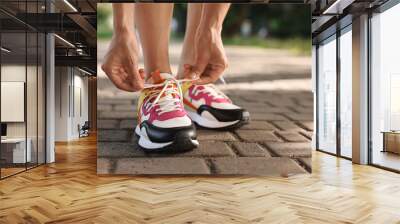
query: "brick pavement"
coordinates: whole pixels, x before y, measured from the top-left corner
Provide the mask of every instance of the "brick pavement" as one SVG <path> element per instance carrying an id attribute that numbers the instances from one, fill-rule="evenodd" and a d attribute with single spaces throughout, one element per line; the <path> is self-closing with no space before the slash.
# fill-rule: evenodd
<path id="1" fill-rule="evenodd" d="M 242 74 L 246 79 L 227 75 L 227 82 L 235 86 L 231 89 L 229 84 L 221 87 L 228 96 L 237 104 L 246 108 L 251 114 L 251 123 L 235 131 L 214 131 L 202 129 L 198 129 L 199 148 L 193 151 L 172 156 L 168 155 L 156 154 L 147 155 L 137 147 L 136 138 L 133 131 L 136 124 L 136 114 L 135 110 L 137 97 L 136 93 L 124 93 L 115 89 L 107 78 L 99 72 L 98 99 L 98 174 L 169 174 L 192 175 L 221 175 L 225 174 L 234 175 L 288 175 L 311 172 L 311 146 L 310 142 L 313 130 L 313 101 L 312 94 L 309 89 L 301 88 L 301 82 L 308 80 L 310 75 L 301 73 L 297 75 L 295 71 L 299 65 L 286 67 L 291 77 L 272 73 L 263 77 L 270 82 L 284 82 L 279 85 L 265 85 L 266 89 L 260 88 L 251 89 L 252 85 L 262 81 L 261 75 L 247 74 Z M 257 80 L 243 84 L 243 80 L 253 80 L 256 75 Z M 292 59 L 297 57 L 287 53 L 286 58 Z M 266 59 L 275 55 L 268 52 Z M 285 86 L 282 88 L 269 88 L 273 86 Z M 294 80 L 299 80 L 301 76 L 298 86 Z"/>

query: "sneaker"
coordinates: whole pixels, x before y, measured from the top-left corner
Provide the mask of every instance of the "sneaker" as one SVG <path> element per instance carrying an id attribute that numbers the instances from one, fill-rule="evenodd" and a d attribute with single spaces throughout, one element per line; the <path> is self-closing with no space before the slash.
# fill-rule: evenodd
<path id="1" fill-rule="evenodd" d="M 249 113 L 245 110 L 236 105 L 234 105 L 230 99 L 224 94 L 213 84 L 201 85 L 195 85 L 189 83 L 183 86 L 184 94 L 184 105 L 189 117 L 199 126 L 212 129 L 236 129 L 249 122 Z"/>
<path id="2" fill-rule="evenodd" d="M 135 132 L 138 137 L 138 145 L 146 152 L 169 152 L 173 153 L 189 151 L 197 147 L 199 143 L 196 139 L 196 131 L 193 123 L 184 109 L 182 97 L 182 92 L 180 84 L 171 74 L 165 73 L 153 72 L 148 82 L 153 84 L 145 87 L 140 96 L 138 104 L 138 124 L 136 127 Z"/>

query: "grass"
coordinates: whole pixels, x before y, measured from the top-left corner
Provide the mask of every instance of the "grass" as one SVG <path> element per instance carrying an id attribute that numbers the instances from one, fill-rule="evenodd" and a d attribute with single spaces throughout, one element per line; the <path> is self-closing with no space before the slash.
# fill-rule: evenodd
<path id="1" fill-rule="evenodd" d="M 97 35 L 97 39 L 102 40 L 107 40 L 111 39 L 112 35 L 112 32 L 108 30 L 99 29 L 101 28 L 99 26 L 98 28 Z"/>
<path id="2" fill-rule="evenodd" d="M 311 40 L 306 38 L 289 38 L 285 39 L 275 38 L 269 38 L 265 39 L 257 37 L 250 37 L 246 38 L 240 37 L 235 37 L 229 38 L 224 39 L 224 45 L 250 46 L 274 49 L 283 49 L 290 50 L 300 55 L 311 55 Z"/>

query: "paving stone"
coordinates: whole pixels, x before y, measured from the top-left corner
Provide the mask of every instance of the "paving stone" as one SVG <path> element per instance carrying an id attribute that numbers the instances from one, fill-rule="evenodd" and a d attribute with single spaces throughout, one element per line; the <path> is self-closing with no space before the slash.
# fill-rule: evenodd
<path id="1" fill-rule="evenodd" d="M 239 97 L 244 101 L 243 104 L 252 104 L 250 103 L 256 104 L 254 103 L 260 104 L 260 102 L 265 103 L 267 99 L 271 97 L 269 96 L 264 94 L 264 95 L 257 94 L 251 93 L 250 92 L 245 95 Z"/>
<path id="2" fill-rule="evenodd" d="M 274 153 L 279 156 L 286 157 L 296 157 L 294 158 L 301 157 L 311 157 L 311 143 L 307 142 L 308 143 L 300 143 L 280 142 L 265 142 L 264 144 Z"/>
<path id="3" fill-rule="evenodd" d="M 181 174 L 180 175 L 187 174 L 193 175 L 200 174 L 210 174 L 210 170 L 206 163 L 204 159 L 200 158 L 171 157 L 164 157 L 162 158 L 127 158 L 117 159 L 116 164 L 115 173 L 120 174 L 147 175 L 145 174 L 167 175 Z"/>
<path id="4" fill-rule="evenodd" d="M 217 131 L 202 129 L 197 129 L 197 139 L 201 141 L 208 140 L 228 141 L 237 141 L 233 135 L 229 132 L 225 131 Z"/>
<path id="5" fill-rule="evenodd" d="M 113 130 L 109 129 L 99 129 L 97 133 L 98 137 L 98 141 L 106 141 L 104 142 L 111 141 L 120 141 L 124 142 L 125 141 L 129 141 L 131 133 L 127 130 L 117 129 Z"/>
<path id="6" fill-rule="evenodd" d="M 262 104 L 258 103 L 258 106 L 254 106 L 250 107 L 250 106 L 243 105 L 241 106 L 250 112 L 250 116 L 253 113 L 281 113 L 286 112 L 290 113 L 294 111 L 286 107 L 272 107 L 268 105 L 264 104 Z"/>
<path id="7" fill-rule="evenodd" d="M 100 111 L 108 111 L 112 110 L 112 105 L 108 104 L 98 104 L 97 106 L 97 110 Z"/>
<path id="8" fill-rule="evenodd" d="M 200 141 L 200 143 L 199 147 L 189 152 L 184 153 L 175 155 L 175 156 L 179 157 L 183 156 L 204 157 L 208 157 L 235 156 L 235 154 L 234 153 L 226 143 L 219 141 Z"/>
<path id="9" fill-rule="evenodd" d="M 199 147 L 189 152 L 184 153 L 172 154 L 155 153 L 147 154 L 142 150 L 139 147 L 136 141 L 133 141 L 129 143 L 123 142 L 99 142 L 97 146 L 98 148 L 98 157 L 118 158 L 137 157 L 164 157 L 168 158 L 173 157 L 212 157 L 231 156 L 235 156 L 234 152 L 230 148 L 226 143 L 222 142 L 217 142 L 209 141 L 201 142 Z"/>
<path id="10" fill-rule="evenodd" d="M 100 129 L 110 129 L 119 128 L 119 120 L 102 119 L 97 121 L 97 127 Z"/>
<path id="11" fill-rule="evenodd" d="M 299 107 L 295 107 L 294 110 L 300 113 L 308 113 L 313 114 L 313 109 L 314 111 L 313 107 L 309 107 L 297 106 Z"/>
<path id="12" fill-rule="evenodd" d="M 312 158 L 299 158 L 298 160 L 306 166 L 311 169 L 312 167 Z"/>
<path id="13" fill-rule="evenodd" d="M 272 123 L 279 127 L 281 129 L 285 131 L 297 131 L 302 130 L 302 128 L 296 125 L 294 122 L 290 121 L 273 121 Z"/>
<path id="14" fill-rule="evenodd" d="M 220 174 L 243 175 L 279 175 L 288 176 L 294 174 L 306 173 L 306 171 L 294 161 L 288 158 L 270 157 L 271 158 L 263 157 L 221 157 L 211 159 L 213 166 L 213 172 Z"/>
<path id="15" fill-rule="evenodd" d="M 302 126 L 308 130 L 311 131 L 315 130 L 314 129 L 314 122 L 312 121 L 303 121 L 299 122 L 301 126 Z"/>
<path id="16" fill-rule="evenodd" d="M 243 130 L 274 130 L 277 128 L 268 122 L 266 121 L 250 121 L 249 124 L 247 124 L 241 127 L 240 129 Z"/>
<path id="17" fill-rule="evenodd" d="M 313 105 L 314 104 L 312 98 L 311 100 L 309 99 L 307 100 L 303 100 L 300 102 L 298 103 L 303 106 L 307 106 L 312 107 Z"/>
<path id="18" fill-rule="evenodd" d="M 235 142 L 234 144 L 233 142 L 233 147 L 237 150 L 239 155 L 245 157 L 271 157 L 271 156 L 268 151 L 267 151 L 261 147 L 261 146 L 256 143 L 249 143 L 239 142 Z"/>
<path id="19" fill-rule="evenodd" d="M 113 163 L 111 159 L 105 158 L 97 158 L 97 174 L 110 174 L 110 171 L 112 171 L 113 165 Z"/>
<path id="20" fill-rule="evenodd" d="M 240 138 L 248 142 L 252 142 L 271 141 L 280 141 L 273 133 L 272 131 L 256 130 L 238 130 L 234 131 L 239 135 Z"/>
<path id="21" fill-rule="evenodd" d="M 112 104 L 110 105 L 121 104 L 126 104 L 131 105 L 133 101 L 134 100 L 128 99 L 119 99 L 116 97 L 111 98 L 113 99 L 105 99 L 99 98 L 98 100 L 98 104 L 105 104 L 109 105 Z"/>
<path id="22" fill-rule="evenodd" d="M 304 135 L 305 136 L 310 140 L 312 139 L 314 133 L 311 131 L 301 131 L 300 133 Z"/>
<path id="23" fill-rule="evenodd" d="M 135 129 L 135 128 L 137 124 L 137 119 L 125 119 L 123 120 L 122 120 L 120 124 L 120 128 L 127 129 Z"/>
<path id="24" fill-rule="evenodd" d="M 115 111 L 127 111 L 134 112 L 135 114 L 136 110 L 136 103 L 135 105 L 123 104 L 121 105 L 115 105 L 114 108 Z"/>
<path id="25" fill-rule="evenodd" d="M 313 119 L 313 115 L 308 113 L 283 113 L 287 116 L 292 120 L 299 121 L 312 121 Z"/>
<path id="26" fill-rule="evenodd" d="M 288 119 L 281 115 L 272 113 L 251 113 L 250 116 L 252 117 L 250 117 L 252 121 L 258 120 L 271 121 L 281 121 L 288 120 Z"/>
<path id="27" fill-rule="evenodd" d="M 289 131 L 277 131 L 276 133 L 280 136 L 285 140 L 289 142 L 307 142 L 310 140 L 305 137 L 297 132 Z"/>
<path id="28" fill-rule="evenodd" d="M 293 100 L 287 98 L 283 98 L 275 97 L 274 98 L 270 98 L 266 101 L 269 103 L 274 106 L 280 107 L 285 106 L 293 106 L 294 102 Z"/>
<path id="29" fill-rule="evenodd" d="M 118 119 L 123 119 L 136 118 L 136 112 L 132 111 L 104 111 L 99 113 L 99 118 L 103 118 Z"/>
<path id="30" fill-rule="evenodd" d="M 125 157 L 143 157 L 147 155 L 140 149 L 139 148 L 136 142 L 98 142 L 97 145 L 98 153 L 97 151 L 97 156 L 100 157 L 107 157 L 111 158 L 120 157 L 124 158 Z"/>
<path id="31" fill-rule="evenodd" d="M 240 99 L 231 98 L 231 99 L 234 103 L 239 105 L 243 107 L 247 110 L 255 109 L 257 108 L 261 108 L 260 110 L 265 108 L 266 107 L 271 107 L 267 104 L 262 103 L 264 102 L 255 102 L 243 101 L 245 100 L 238 98 Z"/>

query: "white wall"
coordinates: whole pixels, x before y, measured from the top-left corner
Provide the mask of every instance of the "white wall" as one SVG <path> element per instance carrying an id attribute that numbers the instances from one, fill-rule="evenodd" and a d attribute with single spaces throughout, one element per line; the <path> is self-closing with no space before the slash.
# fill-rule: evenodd
<path id="1" fill-rule="evenodd" d="M 25 82 L 26 69 L 25 65 L 2 65 L 1 68 L 1 81 L 12 81 Z M 7 126 L 7 136 L 10 137 L 25 137 L 25 122 L 9 122 Z M 7 110 L 7 108 L 1 108 L 1 110 Z"/>
<path id="2" fill-rule="evenodd" d="M 69 117 L 69 94 L 68 96 L 69 90 L 69 85 L 70 81 L 69 68 L 67 67 L 56 67 L 55 70 L 55 141 L 68 141 L 69 137 L 68 132 L 69 134 L 69 123 L 68 125 Z"/>
<path id="3" fill-rule="evenodd" d="M 78 70 L 74 70 L 74 80 L 73 87 L 74 85 L 73 92 L 74 96 L 70 96 L 75 100 L 70 104 L 75 106 L 71 110 L 72 112 L 71 126 L 72 128 L 71 133 L 74 139 L 79 137 L 78 129 L 78 125 L 83 125 L 85 121 L 88 121 L 88 78 L 83 76 L 81 76 L 81 74 Z"/>
<path id="4" fill-rule="evenodd" d="M 79 138 L 78 125 L 83 125 L 88 119 L 88 78 L 83 76 L 81 72 L 75 68 L 67 67 L 56 67 L 56 78 L 55 109 L 56 131 L 55 136 L 55 141 L 68 141 Z M 81 114 L 78 105 L 81 105 Z"/>

